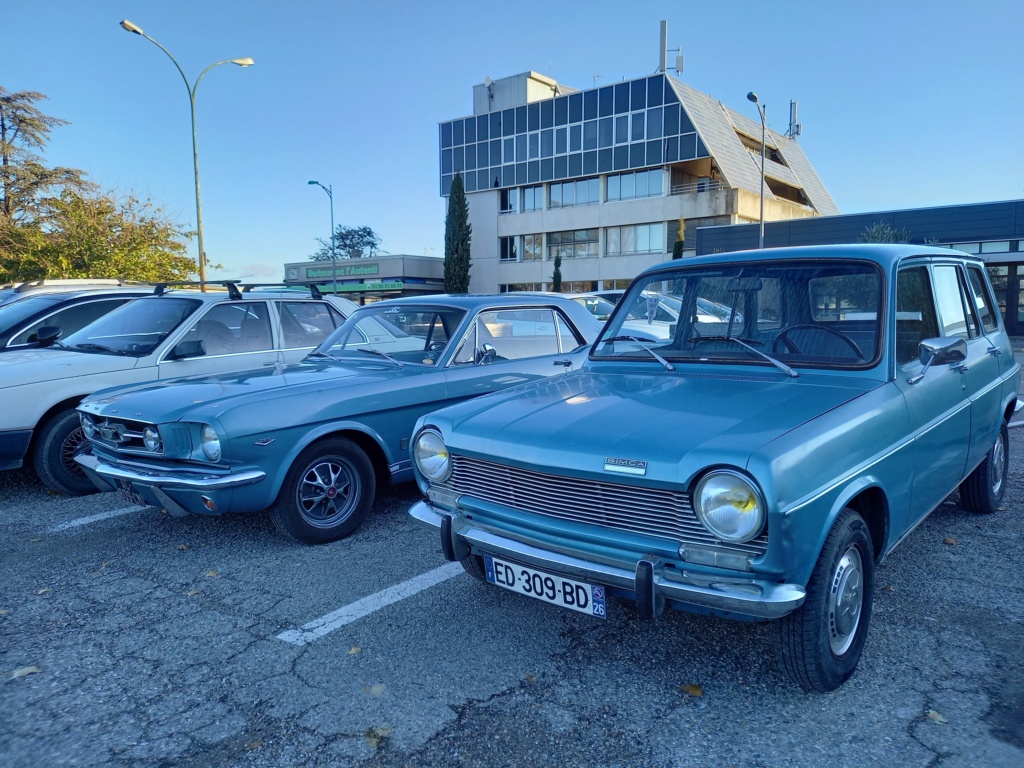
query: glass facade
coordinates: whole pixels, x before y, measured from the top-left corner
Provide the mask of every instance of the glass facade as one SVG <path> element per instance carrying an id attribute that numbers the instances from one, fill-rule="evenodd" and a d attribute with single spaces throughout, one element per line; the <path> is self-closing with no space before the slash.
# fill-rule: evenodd
<path id="1" fill-rule="evenodd" d="M 508 188 L 646 168 L 704 157 L 708 154 L 667 78 L 662 73 L 648 77 L 557 97 L 513 108 L 441 123 L 439 127 L 441 195 L 447 197 L 455 171 L 462 173 L 466 193 L 495 188 Z"/>

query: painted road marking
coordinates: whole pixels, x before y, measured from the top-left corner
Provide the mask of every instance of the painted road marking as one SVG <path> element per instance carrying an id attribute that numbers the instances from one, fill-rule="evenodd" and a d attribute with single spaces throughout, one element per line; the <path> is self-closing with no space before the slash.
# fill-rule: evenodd
<path id="1" fill-rule="evenodd" d="M 449 563 L 366 597 L 305 624 L 299 629 L 286 631 L 278 635 L 277 639 L 299 646 L 308 644 L 347 624 L 351 623 L 380 609 L 444 582 L 464 572 L 460 563 Z"/>
<path id="2" fill-rule="evenodd" d="M 102 520 L 124 515 L 140 511 L 147 508 L 140 506 L 133 506 L 125 508 L 109 511 L 89 516 L 72 520 L 58 525 L 48 529 L 48 533 L 54 533 L 85 525 Z"/>

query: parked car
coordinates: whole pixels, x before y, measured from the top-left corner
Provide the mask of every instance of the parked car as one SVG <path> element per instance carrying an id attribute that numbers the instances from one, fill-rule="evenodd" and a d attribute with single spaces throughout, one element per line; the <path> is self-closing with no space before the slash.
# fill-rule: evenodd
<path id="1" fill-rule="evenodd" d="M 378 481 L 397 483 L 413 479 L 408 441 L 417 418 L 428 411 L 481 394 L 560 374 L 583 361 L 601 326 L 577 304 L 560 297 L 442 295 L 391 300 L 362 307 L 300 364 L 286 368 L 184 382 L 168 387 L 148 385 L 97 393 L 79 406 L 83 428 L 91 438 L 92 454 L 77 459 L 100 489 L 120 488 L 127 499 L 164 508 L 175 514 L 216 514 L 268 510 L 282 534 L 303 543 L 322 543 L 348 536 L 359 527 L 372 505 Z"/>
<path id="2" fill-rule="evenodd" d="M 0 304 L 0 352 L 36 348 L 61 336 L 68 336 L 119 306 L 134 298 L 152 293 L 153 288 L 131 287 L 126 286 L 71 292 L 31 293 L 15 300 Z M 39 333 L 42 328 L 59 329 L 43 333 L 42 340 Z"/>
<path id="3" fill-rule="evenodd" d="M 144 287 L 145 283 L 114 278 L 71 278 L 67 279 L 38 279 L 20 282 L 7 283 L 0 286 L 0 305 L 34 295 L 108 289 L 120 287 Z"/>
<path id="4" fill-rule="evenodd" d="M 906 245 L 863 245 L 775 249 L 692 258 L 652 267 L 635 280 L 578 372 L 437 411 L 420 419 L 413 440 L 416 474 L 426 499 L 412 506 L 411 516 L 440 534 L 443 554 L 482 580 L 558 606 L 603 617 L 613 595 L 635 600 L 641 617 L 658 617 L 666 607 L 739 619 L 772 620 L 775 649 L 785 672 L 806 690 L 831 691 L 851 676 L 862 653 L 871 613 L 876 565 L 957 487 L 962 507 L 977 513 L 996 513 L 1005 491 L 1008 455 L 1007 423 L 1017 404 L 1019 373 L 982 260 L 952 250 Z M 666 337 L 628 330 L 629 306 L 649 291 L 674 297 L 681 303 L 680 320 Z M 702 322 L 696 308 L 701 297 L 735 308 L 728 320 Z"/>
<path id="5" fill-rule="evenodd" d="M 0 470 L 16 469 L 29 459 L 43 483 L 55 491 L 71 495 L 96 491 L 73 458 L 85 443 L 75 408 L 86 394 L 121 384 L 156 381 L 163 383 L 172 378 L 267 367 L 298 361 L 338 327 L 355 305 L 346 299 L 319 296 L 319 292 L 300 297 L 293 292 L 245 292 L 245 287 L 229 282 L 223 291 L 172 290 L 166 283 L 106 314 L 85 327 L 45 347 L 3 353 L 0 383 Z"/>

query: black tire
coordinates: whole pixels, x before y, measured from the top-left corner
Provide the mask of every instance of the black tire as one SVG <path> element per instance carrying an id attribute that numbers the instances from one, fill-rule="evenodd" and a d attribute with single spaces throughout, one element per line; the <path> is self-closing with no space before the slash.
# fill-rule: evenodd
<path id="1" fill-rule="evenodd" d="M 276 528 L 284 535 L 296 541 L 309 544 L 327 543 L 347 537 L 359 529 L 374 502 L 376 479 L 372 464 L 363 450 L 350 440 L 343 438 L 327 438 L 309 446 L 300 454 L 289 470 L 277 500 L 269 511 Z"/>
<path id="2" fill-rule="evenodd" d="M 459 561 L 465 571 L 471 576 L 478 580 L 485 582 L 487 581 L 486 577 L 484 561 L 482 556 L 472 554 L 465 558 Z"/>
<path id="3" fill-rule="evenodd" d="M 862 517 L 854 510 L 847 508 L 839 517 L 828 535 L 807 587 L 807 597 L 799 609 L 773 623 L 773 636 L 777 659 L 783 671 L 806 691 L 828 692 L 836 689 L 852 675 L 861 656 L 869 625 L 874 591 L 874 554 L 870 533 Z"/>
<path id="4" fill-rule="evenodd" d="M 960 485 L 960 494 L 962 506 L 972 512 L 979 514 L 990 514 L 997 511 L 1004 496 L 1008 471 L 1009 447 L 1008 430 L 1004 421 L 1001 425 L 994 444 L 982 462 Z"/>
<path id="5" fill-rule="evenodd" d="M 81 428 L 77 411 L 70 409 L 53 414 L 39 429 L 35 442 L 32 459 L 36 473 L 46 487 L 65 495 L 79 496 L 97 492 L 97 489 L 74 460 L 75 455 L 89 452 L 88 441 Z"/>

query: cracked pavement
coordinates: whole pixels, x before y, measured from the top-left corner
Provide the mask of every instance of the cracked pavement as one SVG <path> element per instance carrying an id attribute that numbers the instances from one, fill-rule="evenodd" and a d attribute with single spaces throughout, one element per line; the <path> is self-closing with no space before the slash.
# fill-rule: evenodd
<path id="1" fill-rule="evenodd" d="M 613 602 L 605 622 L 482 585 L 463 573 L 370 613 L 302 647 L 280 641 L 277 635 L 445 564 L 435 539 L 405 515 L 417 492 L 413 485 L 383 491 L 368 523 L 350 539 L 315 548 L 282 540 L 264 515 L 180 519 L 146 508 L 54 531 L 56 527 L 126 507 L 115 493 L 69 499 L 47 493 L 28 471 L 0 473 L 0 526 L 5 544 L 0 560 L 0 761 L 6 768 L 45 766 L 381 766 L 774 766 L 865 765 L 1014 767 L 1024 766 L 1024 582 L 1020 580 L 1024 430 L 1011 429 L 1010 481 L 1004 511 L 985 518 L 962 511 L 954 493 L 878 568 L 875 606 L 864 656 L 854 678 L 831 695 L 803 694 L 784 678 L 774 664 L 769 628 L 670 612 L 657 622 L 639 623 L 630 604 Z"/>

